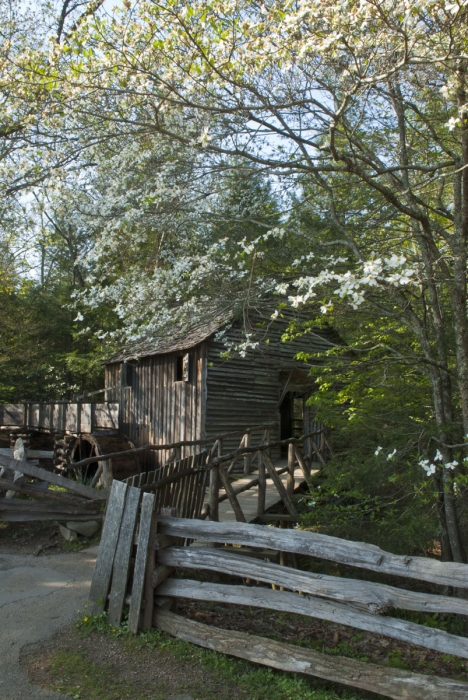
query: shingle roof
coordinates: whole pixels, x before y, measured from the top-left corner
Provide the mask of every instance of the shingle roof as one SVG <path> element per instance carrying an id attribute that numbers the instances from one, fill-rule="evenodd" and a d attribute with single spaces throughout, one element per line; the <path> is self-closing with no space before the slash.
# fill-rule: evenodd
<path id="1" fill-rule="evenodd" d="M 106 364 L 136 360 L 140 358 L 157 355 L 188 350 L 204 341 L 228 324 L 232 322 L 232 313 L 220 314 L 203 323 L 197 324 L 183 331 L 175 329 L 173 333 L 157 338 L 149 339 L 145 339 L 140 342 L 127 345 L 107 360 Z"/>

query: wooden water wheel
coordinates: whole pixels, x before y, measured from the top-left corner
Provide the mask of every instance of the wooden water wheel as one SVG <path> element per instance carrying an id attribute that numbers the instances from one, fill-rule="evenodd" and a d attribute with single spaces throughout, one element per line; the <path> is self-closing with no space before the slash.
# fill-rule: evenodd
<path id="1" fill-rule="evenodd" d="M 131 449 L 135 446 L 123 435 L 113 435 L 93 433 L 76 436 L 66 436 L 56 441 L 55 463 L 68 473 L 72 478 L 95 485 L 110 486 L 112 479 L 121 480 L 141 472 L 141 468 L 137 456 L 130 454 L 115 457 L 109 460 L 92 462 L 87 465 L 74 469 L 73 464 L 88 458 L 116 452 L 123 452 Z M 102 464 L 102 470 L 98 469 Z"/>

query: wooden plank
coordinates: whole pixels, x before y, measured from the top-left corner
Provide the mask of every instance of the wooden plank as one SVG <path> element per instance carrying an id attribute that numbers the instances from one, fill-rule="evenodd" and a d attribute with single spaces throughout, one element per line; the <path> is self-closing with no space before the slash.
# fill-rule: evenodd
<path id="1" fill-rule="evenodd" d="M 90 615 L 98 615 L 103 612 L 107 597 L 118 538 L 124 509 L 127 485 L 122 482 L 114 481 L 111 489 L 105 518 L 94 572 L 89 596 L 88 611 Z"/>
<path id="2" fill-rule="evenodd" d="M 92 421 L 93 427 L 112 429 L 118 429 L 119 425 L 119 403 L 103 403 L 99 404 L 92 404 Z"/>
<path id="3" fill-rule="evenodd" d="M 294 450 L 296 458 L 302 470 L 305 479 L 307 480 L 310 476 L 310 471 L 305 463 L 303 458 L 298 447 L 294 446 Z"/>
<path id="4" fill-rule="evenodd" d="M 291 495 L 294 493 L 295 481 L 294 477 L 295 467 L 295 458 L 294 445 L 290 444 L 288 447 L 288 461 L 287 480 L 287 484 L 286 489 L 289 495 Z"/>
<path id="5" fill-rule="evenodd" d="M 133 487 L 128 487 L 124 511 L 121 524 L 115 555 L 113 567 L 112 582 L 109 601 L 108 619 L 110 624 L 116 627 L 120 626 L 128 579 L 130 560 L 133 546 L 134 536 L 138 513 L 141 491 Z"/>
<path id="6" fill-rule="evenodd" d="M 15 427 L 22 427 L 25 422 L 25 404 L 11 404 L 9 405 L 0 405 L 0 425 Z"/>
<path id="7" fill-rule="evenodd" d="M 192 520 L 188 521 L 178 518 L 160 518 L 160 530 L 166 534 L 181 537 L 189 537 L 206 541 L 268 548 L 331 560 L 341 563 L 384 573 L 456 587 L 468 588 L 468 565 L 454 562 L 441 562 L 434 559 L 396 555 L 385 551 L 374 545 L 346 540 L 309 531 L 281 529 L 243 523 L 214 523 L 210 521 Z"/>
<path id="8" fill-rule="evenodd" d="M 398 669 L 358 661 L 349 658 L 330 655 L 234 630 L 225 630 L 188 619 L 166 610 L 159 608 L 155 612 L 154 621 L 158 628 L 181 639 L 206 648 L 280 670 L 304 674 L 383 695 L 396 700 L 465 700 L 468 696 L 468 683 L 418 674 Z"/>
<path id="9" fill-rule="evenodd" d="M 227 474 L 224 469 L 222 464 L 219 464 L 219 474 L 221 482 L 225 490 L 238 522 L 246 522 L 246 519 L 238 500 L 236 495 L 230 482 Z"/>
<path id="10" fill-rule="evenodd" d="M 261 515 L 265 512 L 266 496 L 266 478 L 265 465 L 263 459 L 263 454 L 260 450 L 258 453 L 258 487 L 257 510 L 257 515 Z"/>
<path id="11" fill-rule="evenodd" d="M 156 588 L 164 581 L 174 573 L 174 567 L 170 566 L 162 565 L 158 565 L 154 570 L 152 578 L 152 588 Z M 162 550 L 158 558 L 160 560 L 162 554 L 167 550 Z M 188 549 L 187 547 L 179 548 L 180 549 Z"/>
<path id="12" fill-rule="evenodd" d="M 130 608 L 128 622 L 129 631 L 136 634 L 138 631 L 143 598 L 148 557 L 152 555 L 154 560 L 154 542 L 152 550 L 149 549 L 149 545 L 155 502 L 154 494 L 144 493 L 142 499 L 139 534 L 133 579 Z"/>
<path id="13" fill-rule="evenodd" d="M 92 501 L 86 500 L 61 492 L 48 489 L 38 488 L 38 485 L 34 484 L 17 483 L 0 478 L 0 490 L 9 490 L 31 496 L 40 500 L 53 501 L 77 507 L 85 508 L 92 512 L 92 508 L 99 509 L 102 504 L 98 501 Z M 31 503 L 22 501 L 22 503 Z"/>
<path id="14" fill-rule="evenodd" d="M 102 513 L 91 513 L 81 510 L 73 513 L 51 510 L 44 503 L 43 510 L 28 511 L 26 510 L 2 510 L 0 507 L 0 519 L 6 522 L 19 522 L 48 521 L 67 520 L 72 519 L 78 521 L 100 520 L 104 517 Z M 1 498 L 0 503 L 5 500 Z"/>
<path id="15" fill-rule="evenodd" d="M 202 512 L 205 495 L 207 487 L 208 476 L 208 472 L 203 472 L 198 475 L 198 497 L 196 502 L 194 511 L 193 518 L 200 518 Z"/>
<path id="16" fill-rule="evenodd" d="M 281 499 L 284 503 L 287 509 L 291 515 L 297 515 L 297 510 L 291 498 L 283 484 L 273 464 L 268 456 L 264 453 L 263 459 L 269 473 L 277 489 Z"/>
<path id="17" fill-rule="evenodd" d="M 249 474 L 251 470 L 251 456 L 249 453 L 245 454 L 243 458 L 244 464 L 244 474 Z M 251 444 L 251 434 L 250 432 L 245 434 L 244 439 L 244 443 L 243 443 L 246 448 L 250 448 Z"/>
<path id="18" fill-rule="evenodd" d="M 99 514 L 95 509 L 96 505 L 99 507 L 100 503 L 91 502 L 91 507 L 87 507 L 87 503 L 76 504 L 51 502 L 47 503 L 28 500 L 24 500 L 12 498 L 13 499 L 0 499 L 0 510 L 3 512 L 15 511 L 16 512 L 27 512 L 32 513 L 46 511 L 53 513 L 63 513 L 69 516 L 88 513 L 90 519 Z M 12 489 L 13 483 L 10 487 Z"/>
<path id="19" fill-rule="evenodd" d="M 0 455 L 0 465 L 14 471 L 19 471 L 26 475 L 40 479 L 61 487 L 90 499 L 99 500 L 106 500 L 108 495 L 108 491 L 94 489 L 51 472 L 31 465 L 26 461 L 21 461 L 6 457 Z"/>
<path id="20" fill-rule="evenodd" d="M 78 403 L 67 403 L 65 410 L 65 426 L 66 432 L 73 433 L 79 433 L 78 408 Z"/>
<path id="21" fill-rule="evenodd" d="M 54 451 L 44 450 L 36 450 L 26 449 L 26 459 L 53 459 Z M 14 448 L 0 448 L 0 455 L 8 457 L 13 457 Z"/>
<path id="22" fill-rule="evenodd" d="M 248 557 L 220 549 L 199 547 L 193 548 L 170 547 L 164 550 L 159 557 L 160 562 L 168 566 L 209 570 L 256 580 L 270 584 L 281 585 L 293 591 L 298 591 L 340 602 L 346 602 L 367 612 L 381 614 L 392 608 L 412 610 L 430 613 L 450 613 L 468 615 L 468 606 L 465 599 L 417 592 L 378 583 L 355 579 L 311 573 L 262 561 L 257 562 Z"/>
<path id="23" fill-rule="evenodd" d="M 185 579 L 176 579 L 168 578 L 158 589 L 158 594 L 172 597 L 257 607 L 313 617 L 344 625 L 397 639 L 401 641 L 426 647 L 442 653 L 454 655 L 468 659 L 468 638 L 449 634 L 445 631 L 390 617 L 379 616 L 357 610 L 354 606 L 325 600 L 320 598 L 301 596 L 295 593 L 236 585 L 209 583 Z"/>
<path id="24" fill-rule="evenodd" d="M 216 522 L 219 521 L 219 492 L 220 486 L 219 469 L 219 465 L 210 470 L 209 500 L 209 516 L 211 520 Z M 222 440 L 217 440 L 212 448 L 216 448 L 218 455 L 222 453 Z"/>

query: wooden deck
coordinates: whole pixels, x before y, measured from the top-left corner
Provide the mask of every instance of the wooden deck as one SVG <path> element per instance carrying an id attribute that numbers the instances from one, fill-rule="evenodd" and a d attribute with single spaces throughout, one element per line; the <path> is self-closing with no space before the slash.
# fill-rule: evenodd
<path id="1" fill-rule="evenodd" d="M 247 522 L 251 522 L 255 520 L 257 516 L 258 487 L 254 487 L 244 492 L 240 493 L 237 497 Z M 267 477 L 265 511 L 281 502 L 278 492 L 271 479 Z M 225 500 L 219 504 L 219 522 L 236 522 L 235 515 L 229 500 Z M 255 471 L 233 482 L 233 486 L 237 488 L 242 486 L 258 476 L 258 472 Z M 303 484 L 305 480 L 301 469 L 298 466 L 295 470 L 295 492 Z M 275 462 L 275 466 L 278 470 L 286 466 L 287 460 L 283 459 Z M 287 473 L 283 473 L 280 477 L 286 488 Z M 319 463 L 312 463 L 312 473 L 320 466 Z M 220 495 L 224 495 L 224 490 L 220 490 Z"/>

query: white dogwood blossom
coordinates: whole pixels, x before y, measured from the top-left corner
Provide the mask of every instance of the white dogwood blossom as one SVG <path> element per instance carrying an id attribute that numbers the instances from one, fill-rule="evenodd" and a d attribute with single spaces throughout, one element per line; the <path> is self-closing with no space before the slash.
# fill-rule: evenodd
<path id="1" fill-rule="evenodd" d="M 424 459 L 419 461 L 419 464 L 426 473 L 427 476 L 431 476 L 435 474 L 437 468 L 435 464 L 431 463 L 430 463 L 428 459 Z"/>

